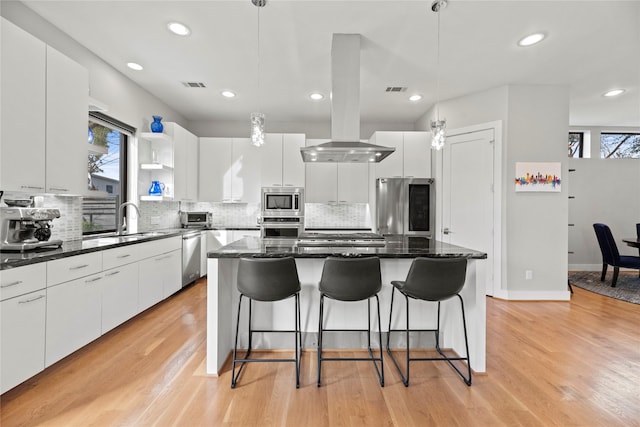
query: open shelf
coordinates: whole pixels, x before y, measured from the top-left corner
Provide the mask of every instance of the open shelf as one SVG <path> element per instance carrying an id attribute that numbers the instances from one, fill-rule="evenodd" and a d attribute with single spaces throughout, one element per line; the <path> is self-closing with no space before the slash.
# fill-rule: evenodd
<path id="1" fill-rule="evenodd" d="M 169 143 L 173 141 L 172 137 L 164 133 L 144 132 L 143 132 L 139 134 L 141 138 L 151 141 L 163 141 Z"/>
<path id="2" fill-rule="evenodd" d="M 162 170 L 173 171 L 174 167 L 159 163 L 143 163 L 141 164 L 140 165 L 140 169 L 145 170 Z"/>

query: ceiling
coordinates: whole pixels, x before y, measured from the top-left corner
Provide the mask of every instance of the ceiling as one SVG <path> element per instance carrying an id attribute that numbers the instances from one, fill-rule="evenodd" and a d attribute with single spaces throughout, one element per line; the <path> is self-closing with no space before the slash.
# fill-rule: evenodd
<path id="1" fill-rule="evenodd" d="M 570 86 L 570 125 L 640 126 L 640 1 L 509 1 L 451 0 L 440 16 L 440 60 L 437 64 L 437 14 L 431 11 L 431 0 L 398 1 L 269 0 L 264 8 L 255 7 L 250 0 L 210 1 L 42 1 L 23 0 L 24 4 L 190 120 L 248 120 L 250 112 L 260 109 L 270 121 L 323 122 L 330 118 L 331 39 L 333 33 L 361 33 L 361 121 L 414 124 L 438 99 L 448 99 L 508 84 L 554 84 Z M 548 37 L 537 45 L 521 48 L 515 43 L 525 35 L 542 31 Z M 191 36 L 181 38 L 167 31 L 166 24 L 175 20 L 190 26 Z M 613 99 L 601 95 L 613 88 L 624 88 L 627 92 Z M 310 101 L 307 95 L 318 90 L 327 96 L 321 101 Z M 124 65 L 131 61 L 144 65 L 144 71 L 135 72 Z M 408 87 L 406 92 L 390 93 L 384 90 L 390 86 Z M 233 100 L 221 97 L 221 90 L 233 90 L 237 95 Z M 182 82 L 202 82 L 206 88 L 187 88 Z M 408 102 L 408 96 L 415 93 L 423 95 L 422 101 Z"/>

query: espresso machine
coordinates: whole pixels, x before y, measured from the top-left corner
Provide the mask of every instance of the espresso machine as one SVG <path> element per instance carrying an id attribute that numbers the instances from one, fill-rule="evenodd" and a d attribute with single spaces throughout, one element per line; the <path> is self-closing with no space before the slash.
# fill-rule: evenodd
<path id="1" fill-rule="evenodd" d="M 59 209 L 26 207 L 0 207 L 0 252 L 24 252 L 40 248 L 56 248 L 62 246 L 62 241 L 55 239 L 50 241 L 52 224 L 53 219 L 61 217 Z"/>

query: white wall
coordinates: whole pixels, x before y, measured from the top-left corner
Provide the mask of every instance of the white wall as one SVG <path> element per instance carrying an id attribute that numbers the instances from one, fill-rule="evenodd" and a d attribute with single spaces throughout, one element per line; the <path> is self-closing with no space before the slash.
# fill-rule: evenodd
<path id="1" fill-rule="evenodd" d="M 507 212 L 507 280 L 509 292 L 526 292 L 565 291 L 567 286 L 568 218 L 568 189 L 564 184 L 560 193 L 516 193 L 514 189 L 515 162 L 562 162 L 562 179 L 566 179 L 568 171 L 567 140 L 569 117 L 569 88 L 565 86 L 550 86 L 528 85 L 527 86 L 509 86 L 509 112 L 506 150 L 505 189 Z M 525 270 L 533 270 L 533 280 L 525 280 Z"/>
<path id="2" fill-rule="evenodd" d="M 625 237 L 634 237 L 636 233 L 635 224 L 640 222 L 640 159 L 629 159 L 571 158 L 568 167 L 576 170 L 568 175 L 569 195 L 576 197 L 569 200 L 569 223 L 574 225 L 569 227 L 568 247 L 570 252 L 568 269 L 573 270 L 600 270 L 602 266 L 602 258 L 592 225 L 597 222 L 609 224 L 621 255 L 638 255 L 638 249 L 629 247 L 620 240 Z"/>
<path id="3" fill-rule="evenodd" d="M 500 87 L 458 98 L 441 102 L 439 116 L 447 119 L 447 129 L 456 129 L 501 120 L 503 125 L 502 158 L 503 181 L 502 228 L 502 290 L 497 296 L 513 299 L 565 299 L 567 284 L 567 247 L 568 195 L 566 186 L 558 193 L 514 193 L 515 162 L 563 162 L 563 178 L 567 172 L 567 137 L 569 118 L 569 88 L 562 86 L 512 85 Z M 435 117 L 433 108 L 416 122 L 416 130 L 429 130 L 429 122 Z M 525 270 L 533 270 L 533 279 L 525 280 Z"/>
<path id="4" fill-rule="evenodd" d="M 245 121 L 193 121 L 189 122 L 189 129 L 195 134 L 202 137 L 249 137 L 249 118 Z M 308 139 L 329 139 L 331 136 L 331 128 L 330 121 L 320 122 L 274 122 L 269 120 L 267 113 L 266 124 L 266 133 L 304 133 Z M 405 123 L 370 123 L 362 122 L 360 129 L 360 139 L 368 139 L 376 131 L 410 131 L 414 130 L 414 125 Z"/>
<path id="5" fill-rule="evenodd" d="M 185 118 L 166 104 L 136 84 L 125 75 L 108 64 L 25 6 L 17 1 L 3 2 L 0 14 L 4 17 L 87 68 L 89 73 L 90 96 L 107 105 L 109 110 L 105 113 L 144 132 L 148 133 L 152 115 L 161 115 L 166 122 L 176 122 L 187 128 L 187 122 Z"/>

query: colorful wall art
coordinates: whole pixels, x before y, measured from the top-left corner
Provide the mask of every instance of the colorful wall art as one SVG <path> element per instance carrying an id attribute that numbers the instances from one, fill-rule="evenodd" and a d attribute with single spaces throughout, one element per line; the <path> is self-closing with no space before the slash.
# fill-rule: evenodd
<path id="1" fill-rule="evenodd" d="M 561 174 L 562 164 L 559 162 L 516 162 L 515 171 L 515 192 L 561 192 Z"/>

